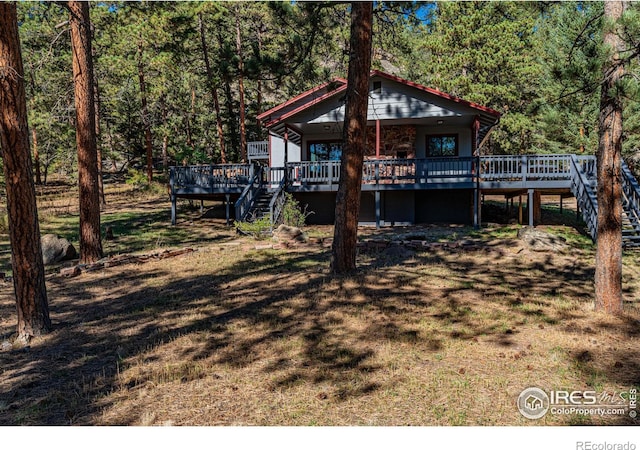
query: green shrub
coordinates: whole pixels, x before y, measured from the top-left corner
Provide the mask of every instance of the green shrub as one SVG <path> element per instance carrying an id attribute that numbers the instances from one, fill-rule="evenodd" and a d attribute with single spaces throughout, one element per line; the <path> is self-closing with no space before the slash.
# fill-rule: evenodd
<path id="1" fill-rule="evenodd" d="M 125 180 L 126 184 L 132 185 L 133 187 L 137 189 L 145 187 L 148 185 L 148 181 L 146 173 L 142 171 L 131 168 L 128 171 L 127 176 Z"/>
<path id="2" fill-rule="evenodd" d="M 307 212 L 307 206 L 306 204 L 303 210 L 299 203 L 290 193 L 285 193 L 285 201 L 282 213 L 283 219 L 283 223 L 286 225 L 300 228 L 304 227 L 307 217 L 314 212 Z"/>
<path id="3" fill-rule="evenodd" d="M 257 239 L 263 239 L 270 235 L 271 231 L 271 220 L 269 215 L 268 215 L 250 222 L 248 221 L 236 221 L 235 226 L 237 231 L 243 234 L 251 236 Z"/>

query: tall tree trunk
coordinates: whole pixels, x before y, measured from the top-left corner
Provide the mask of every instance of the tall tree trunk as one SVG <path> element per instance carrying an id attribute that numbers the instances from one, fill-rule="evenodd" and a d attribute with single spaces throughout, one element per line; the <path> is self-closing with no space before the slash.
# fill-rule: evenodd
<path id="1" fill-rule="evenodd" d="M 100 202 L 102 207 L 106 207 L 106 199 L 104 191 L 103 174 L 103 164 L 101 139 L 100 114 L 100 92 L 97 74 L 94 67 L 93 75 L 94 85 L 94 97 L 95 103 L 94 107 L 95 113 L 95 123 L 96 145 L 98 180 Z M 95 59 L 95 51 L 91 57 Z"/>
<path id="2" fill-rule="evenodd" d="M 232 151 L 238 151 L 238 136 L 236 132 L 234 109 L 233 100 L 233 95 L 231 87 L 231 77 L 227 69 L 222 74 L 223 84 L 224 88 L 226 113 L 227 114 L 228 122 L 227 132 L 231 143 L 231 147 Z M 221 32 L 218 30 L 217 36 L 219 47 L 224 48 L 225 43 Z M 227 159 L 238 160 L 231 155 L 231 158 L 227 151 Z"/>
<path id="3" fill-rule="evenodd" d="M 220 111 L 220 107 L 216 84 L 214 82 L 214 78 L 210 63 L 206 41 L 206 33 L 204 23 L 202 19 L 202 13 L 198 13 L 198 17 L 200 33 L 206 72 L 207 84 L 210 91 L 216 116 L 217 134 L 218 134 L 220 150 L 220 158 L 222 163 L 226 164 L 226 155 L 222 119 Z"/>
<path id="4" fill-rule="evenodd" d="M 145 137 L 145 143 L 147 167 L 147 177 L 150 184 L 153 180 L 153 153 L 152 144 L 151 123 L 148 111 L 145 79 L 143 61 L 143 48 L 142 43 L 139 43 L 138 48 L 138 66 L 139 86 L 140 90 L 142 107 L 141 111 Z"/>
<path id="5" fill-rule="evenodd" d="M 33 158 L 33 163 L 35 170 L 35 181 L 37 185 L 42 185 L 42 180 L 40 166 L 40 161 L 38 145 L 37 131 L 34 125 L 31 131 L 32 136 Z"/>
<path id="6" fill-rule="evenodd" d="M 595 308 L 612 314 L 622 312 L 622 194 L 621 171 L 622 125 L 622 100 L 616 89 L 625 72 L 624 61 L 620 59 L 620 52 L 624 50 L 624 42 L 620 36 L 618 22 L 626 7 L 624 1 L 606 1 L 604 4 L 605 26 L 610 25 L 614 28 L 605 30 L 604 44 L 611 49 L 611 56 L 603 65 L 603 82 L 601 86 L 600 111 L 598 120 L 599 140 L 597 155 L 597 200 L 598 206 L 595 284 Z"/>
<path id="7" fill-rule="evenodd" d="M 36 127 L 32 123 L 31 130 L 32 137 L 33 157 L 33 164 L 35 171 L 35 179 L 37 185 L 42 185 L 42 180 L 40 166 L 40 160 Z M 30 73 L 30 86 L 32 98 L 32 103 L 31 108 L 35 107 L 33 106 L 36 91 L 35 88 L 35 82 L 33 70 Z"/>
<path id="8" fill-rule="evenodd" d="M 239 111 L 240 147 L 240 158 L 243 163 L 247 161 L 246 123 L 245 122 L 245 93 L 243 77 L 243 71 L 244 73 L 241 35 L 240 22 L 239 18 L 240 14 L 239 7 L 236 7 L 236 47 L 238 59 L 238 76 L 239 98 Z"/>
<path id="9" fill-rule="evenodd" d="M 43 262 L 31 157 L 30 153 L 23 66 L 18 32 L 16 3 L 0 2 L 0 147 L 3 157 L 12 259 L 13 280 L 17 309 L 17 339 L 25 344 L 31 337 L 40 335 L 49 331 L 51 327 L 45 282 Z"/>
<path id="10" fill-rule="evenodd" d="M 168 140 L 167 117 L 167 109 L 166 102 L 164 96 L 161 99 L 161 110 L 163 125 L 162 155 L 163 171 L 165 175 L 168 174 Z"/>
<path id="11" fill-rule="evenodd" d="M 100 227 L 100 196 L 98 182 L 98 173 L 94 89 L 94 76 L 91 45 L 91 36 L 88 1 L 69 1 L 73 64 L 74 93 L 76 117 L 76 138 L 78 158 L 80 226 L 80 263 L 92 263 L 100 259 L 103 255 L 102 251 Z"/>
<path id="12" fill-rule="evenodd" d="M 344 274 L 356 269 L 357 230 L 360 207 L 360 196 L 364 154 L 366 143 L 366 132 L 369 80 L 371 62 L 373 2 L 352 2 L 351 9 L 350 53 L 346 97 L 346 107 L 343 134 L 344 143 L 341 164 L 341 176 L 336 200 L 334 237 L 332 249 L 331 271 L 336 274 Z"/>

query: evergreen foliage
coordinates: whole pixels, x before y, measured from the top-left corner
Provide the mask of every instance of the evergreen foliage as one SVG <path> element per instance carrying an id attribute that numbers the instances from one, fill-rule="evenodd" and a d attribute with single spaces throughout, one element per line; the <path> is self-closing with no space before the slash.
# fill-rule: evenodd
<path id="1" fill-rule="evenodd" d="M 91 4 L 95 68 L 99 100 L 99 142 L 105 171 L 125 172 L 145 168 L 145 124 L 149 125 L 154 165 L 208 163 L 221 162 L 222 152 L 211 88 L 219 98 L 223 143 L 228 163 L 240 160 L 239 79 L 243 80 L 246 108 L 246 141 L 265 140 L 265 135 L 255 116 L 269 108 L 335 76 L 345 77 L 348 58 L 349 4 L 329 2 L 100 2 Z M 600 75 L 597 69 L 608 53 L 601 45 L 603 2 L 468 2 L 379 2 L 374 5 L 374 34 L 372 67 L 406 78 L 501 111 L 501 121 L 482 150 L 487 153 L 594 152 L 597 139 L 596 125 Z M 76 170 L 74 121 L 68 17 L 59 3 L 22 2 L 18 4 L 32 145 L 44 183 L 52 173 L 72 178 Z M 631 3 L 623 20 L 629 72 L 618 89 L 627 98 L 625 112 L 624 154 L 632 157 L 640 148 L 640 108 L 638 102 L 639 4 Z M 198 17 L 205 23 L 211 80 L 206 73 Z M 138 72 L 143 71 L 147 109 L 143 106 Z M 241 34 L 240 53 L 236 41 L 236 14 Z"/>

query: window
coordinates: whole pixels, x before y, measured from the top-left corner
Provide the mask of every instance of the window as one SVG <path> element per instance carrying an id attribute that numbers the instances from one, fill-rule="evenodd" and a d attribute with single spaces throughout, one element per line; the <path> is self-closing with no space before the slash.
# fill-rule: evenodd
<path id="1" fill-rule="evenodd" d="M 428 135 L 426 138 L 426 152 L 428 157 L 439 157 L 458 156 L 458 135 Z"/>
<path id="2" fill-rule="evenodd" d="M 310 160 L 313 161 L 340 160 L 342 155 L 342 142 L 316 142 L 312 143 L 309 143 L 309 150 Z"/>

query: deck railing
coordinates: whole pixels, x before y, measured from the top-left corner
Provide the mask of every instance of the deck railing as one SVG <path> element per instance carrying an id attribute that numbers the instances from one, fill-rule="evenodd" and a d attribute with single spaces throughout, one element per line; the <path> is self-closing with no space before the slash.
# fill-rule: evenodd
<path id="1" fill-rule="evenodd" d="M 409 184 L 423 185 L 443 183 L 497 182 L 503 183 L 543 181 L 572 181 L 574 169 L 579 168 L 587 181 L 595 180 L 595 156 L 561 155 L 504 155 L 502 156 L 456 157 L 409 159 L 365 160 L 363 167 L 363 185 Z M 182 187 L 195 186 L 206 189 L 245 188 L 253 174 L 253 164 L 230 164 L 221 165 L 173 167 L 171 172 L 173 187 L 178 190 Z M 274 190 L 286 175 L 287 183 L 292 186 L 323 185 L 333 187 L 339 183 L 340 175 L 340 161 L 305 161 L 288 163 L 286 167 L 263 168 L 262 182 Z"/>
<path id="2" fill-rule="evenodd" d="M 569 180 L 571 177 L 571 155 L 503 155 L 499 156 L 480 156 L 480 181 L 526 181 L 559 180 Z"/>
<path id="3" fill-rule="evenodd" d="M 311 161 L 287 163 L 287 175 L 290 183 L 294 185 L 305 184 L 329 184 L 327 185 L 337 184 L 340 178 L 340 161 Z"/>
<path id="4" fill-rule="evenodd" d="M 206 189 L 215 189 L 244 188 L 247 184 L 252 176 L 253 166 L 248 164 L 225 164 L 222 165 L 182 166 L 176 166 L 171 168 L 170 176 L 173 189 L 178 189 L 195 186 Z"/>
<path id="5" fill-rule="evenodd" d="M 265 167 L 263 174 L 264 183 L 270 187 L 275 188 L 285 177 L 285 167 Z"/>
<path id="6" fill-rule="evenodd" d="M 256 141 L 252 142 L 247 142 L 247 155 L 249 160 L 260 159 L 268 159 L 269 155 L 268 145 L 268 141 Z"/>

